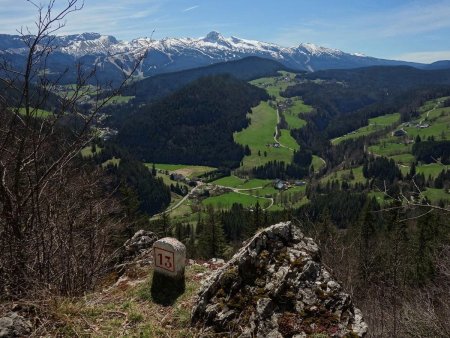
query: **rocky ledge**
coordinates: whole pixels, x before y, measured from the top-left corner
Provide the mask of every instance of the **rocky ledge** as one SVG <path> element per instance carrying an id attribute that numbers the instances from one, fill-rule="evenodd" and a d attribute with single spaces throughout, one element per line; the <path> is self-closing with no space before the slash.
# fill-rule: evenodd
<path id="1" fill-rule="evenodd" d="M 367 331 L 367 326 L 362 317 L 361 311 L 354 306 L 349 295 L 344 293 L 341 286 L 321 264 L 319 249 L 312 239 L 305 237 L 297 227 L 288 222 L 274 225 L 259 232 L 226 264 L 214 273 L 205 282 L 199 292 L 197 301 L 192 313 L 192 324 L 201 330 L 201 336 L 205 337 L 222 333 L 225 336 L 254 337 L 363 337 Z"/>

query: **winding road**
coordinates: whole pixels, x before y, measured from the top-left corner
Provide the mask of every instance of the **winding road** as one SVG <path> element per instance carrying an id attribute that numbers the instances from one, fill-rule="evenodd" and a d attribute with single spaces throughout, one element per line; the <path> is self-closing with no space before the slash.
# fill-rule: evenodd
<path id="1" fill-rule="evenodd" d="M 271 204 L 267 207 L 262 209 L 265 210 L 266 210 L 273 206 L 274 202 L 274 198 L 272 198 L 257 196 L 250 194 L 244 193 L 244 191 L 251 191 L 265 188 L 263 186 L 251 188 L 240 189 L 236 188 L 217 185 L 218 187 L 232 190 L 234 192 L 240 194 L 254 197 L 260 199 L 270 200 Z"/>
<path id="2" fill-rule="evenodd" d="M 291 148 L 280 143 L 279 139 L 278 141 L 279 133 L 278 126 L 280 122 L 280 117 L 279 110 L 277 107 L 276 111 L 277 115 L 277 123 L 275 127 L 274 141 L 280 145 L 280 147 L 288 149 L 294 152 L 296 150 L 292 148 Z"/>
<path id="3" fill-rule="evenodd" d="M 189 197 L 189 196 L 193 194 L 193 192 L 197 190 L 202 184 L 203 186 L 203 182 L 199 181 L 197 181 L 197 186 L 196 186 L 178 202 L 178 203 L 162 212 L 154 215 L 153 217 L 157 217 L 165 213 L 169 213 L 174 210 L 181 206 Z"/>

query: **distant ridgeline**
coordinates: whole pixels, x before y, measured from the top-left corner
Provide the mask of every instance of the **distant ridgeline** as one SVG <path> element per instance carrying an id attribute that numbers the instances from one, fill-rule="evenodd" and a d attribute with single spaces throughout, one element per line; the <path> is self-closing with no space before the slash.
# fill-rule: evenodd
<path id="1" fill-rule="evenodd" d="M 239 60 L 214 64 L 209 66 L 185 70 L 183 71 L 162 74 L 150 77 L 134 83 L 124 88 L 123 94 L 129 96 L 135 96 L 133 103 L 137 105 L 144 102 L 150 102 L 168 95 L 188 84 L 202 77 L 216 75 L 228 74 L 238 79 L 248 81 L 263 77 L 276 75 L 279 70 L 289 70 L 285 66 L 275 61 L 258 57 L 247 57 Z"/>
<path id="2" fill-rule="evenodd" d="M 199 79 L 171 95 L 151 105 L 144 107 L 140 111 L 129 117 L 119 132 L 115 141 L 118 145 L 126 148 L 138 158 L 147 162 L 197 164 L 215 166 L 238 167 L 244 155 L 244 147 L 235 143 L 233 139 L 233 133 L 247 127 L 249 123 L 247 113 L 262 100 L 267 100 L 268 96 L 265 91 L 228 75 L 218 75 Z"/>

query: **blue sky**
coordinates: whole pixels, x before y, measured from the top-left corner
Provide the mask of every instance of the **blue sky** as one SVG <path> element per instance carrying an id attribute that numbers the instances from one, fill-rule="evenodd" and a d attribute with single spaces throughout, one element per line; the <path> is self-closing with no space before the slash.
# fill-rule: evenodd
<path id="1" fill-rule="evenodd" d="M 157 39 L 165 37 L 202 37 L 212 30 L 220 31 L 224 36 L 234 36 L 277 43 L 286 46 L 295 46 L 302 42 L 309 42 L 350 52 L 359 52 L 371 56 L 425 62 L 430 62 L 442 59 L 450 59 L 450 0 L 431 0 L 411 1 L 389 0 L 213 0 L 86 0 L 83 10 L 68 16 L 66 26 L 60 33 L 96 32 L 113 35 L 119 39 L 128 40 L 138 37 L 150 36 L 155 29 L 153 37 Z M 0 0 L 0 33 L 12 33 L 23 25 L 31 25 L 35 17 L 36 10 L 24 0 Z M 57 5 L 68 0 L 56 0 Z M 36 0 L 43 3 L 47 0 Z"/>

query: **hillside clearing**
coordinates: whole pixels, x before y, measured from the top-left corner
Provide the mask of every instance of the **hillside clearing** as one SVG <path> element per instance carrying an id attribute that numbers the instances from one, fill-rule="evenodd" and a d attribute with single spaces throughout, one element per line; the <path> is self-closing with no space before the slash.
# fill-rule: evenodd
<path id="1" fill-rule="evenodd" d="M 234 138 L 237 143 L 244 145 L 248 145 L 251 151 L 251 155 L 243 157 L 243 168 L 248 169 L 265 164 L 267 162 L 276 160 L 291 163 L 293 154 L 291 150 L 284 148 L 276 148 L 271 146 L 274 142 L 274 129 L 277 123 L 276 110 L 266 102 L 261 102 L 258 106 L 252 109 L 252 114 L 248 114 L 251 120 L 250 126 L 245 129 L 234 134 Z M 263 156 L 265 152 L 267 156 Z"/>

